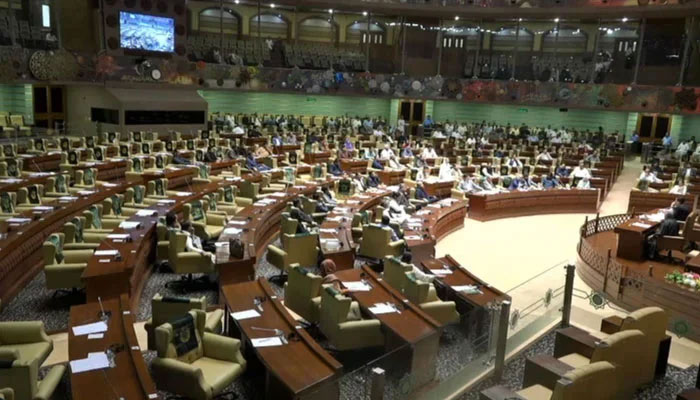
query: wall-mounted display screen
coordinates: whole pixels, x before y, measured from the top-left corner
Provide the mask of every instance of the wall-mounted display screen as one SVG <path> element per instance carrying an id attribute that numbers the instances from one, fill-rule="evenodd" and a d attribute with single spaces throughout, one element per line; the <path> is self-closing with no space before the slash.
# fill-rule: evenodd
<path id="1" fill-rule="evenodd" d="M 174 19 L 170 18 L 125 12 L 120 12 L 120 45 L 123 49 L 140 50 L 158 52 L 174 52 Z"/>

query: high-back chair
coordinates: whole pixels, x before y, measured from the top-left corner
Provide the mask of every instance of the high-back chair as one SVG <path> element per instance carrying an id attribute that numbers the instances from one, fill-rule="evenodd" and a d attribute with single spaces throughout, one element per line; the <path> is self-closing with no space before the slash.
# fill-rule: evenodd
<path id="1" fill-rule="evenodd" d="M 358 252 L 358 255 L 369 258 L 380 260 L 387 256 L 398 256 L 402 254 L 405 242 L 403 240 L 391 241 L 391 228 L 373 224 L 363 226 L 362 238 Z"/>
<path id="2" fill-rule="evenodd" d="M 238 197 L 236 194 L 237 188 L 234 186 L 226 186 L 218 190 L 219 195 L 217 199 L 217 206 L 220 211 L 225 211 L 227 214 L 232 216 L 237 214 L 247 205 L 253 204 L 251 200 Z"/>
<path id="3" fill-rule="evenodd" d="M 55 176 L 47 178 L 47 180 L 44 189 L 45 189 L 44 196 L 47 197 L 55 197 L 70 196 L 69 186 L 70 178 L 69 174 L 58 174 Z"/>
<path id="4" fill-rule="evenodd" d="M 169 198 L 167 191 L 168 191 L 168 178 L 159 178 L 161 179 L 152 180 L 147 182 L 146 189 L 146 198 L 143 199 L 146 204 L 156 204 L 158 201 Z"/>
<path id="5" fill-rule="evenodd" d="M 407 278 L 406 273 L 410 273 L 414 267 L 410 264 L 404 263 L 396 257 L 388 256 L 384 258 L 384 264 L 383 279 L 396 290 L 403 293 L 405 287 Z"/>
<path id="6" fill-rule="evenodd" d="M 150 205 L 144 203 L 146 192 L 146 187 L 142 185 L 135 185 L 125 190 L 124 195 L 124 202 L 123 206 L 125 207 L 138 209 L 141 208 L 146 208 Z"/>
<path id="7" fill-rule="evenodd" d="M 0 192 L 0 219 L 4 218 L 8 218 L 19 215 L 16 211 L 16 192 Z"/>
<path id="8" fill-rule="evenodd" d="M 424 311 L 434 319 L 443 325 L 458 322 L 460 317 L 456 310 L 456 303 L 453 301 L 443 301 L 438 298 L 434 285 L 431 283 L 418 280 L 413 272 L 407 272 L 403 292 L 406 298 L 413 303 L 417 305 Z"/>
<path id="9" fill-rule="evenodd" d="M 196 200 L 183 206 L 183 217 L 185 221 L 191 221 L 195 230 L 195 234 L 204 240 L 216 239 L 221 235 L 227 222 L 225 215 L 212 213 L 208 213 L 206 208 L 207 204 L 205 201 L 200 200 Z"/>
<path id="10" fill-rule="evenodd" d="M 29 185 L 18 189 L 16 193 L 17 193 L 16 202 L 16 209 L 19 211 L 35 208 L 34 207 L 42 205 L 43 185 L 33 184 L 35 185 Z"/>
<path id="11" fill-rule="evenodd" d="M 328 214 L 325 212 L 316 212 L 318 201 L 305 196 L 301 196 L 302 211 L 313 218 L 316 223 L 321 224 Z"/>
<path id="12" fill-rule="evenodd" d="M 322 277 L 312 273 L 296 264 L 292 264 L 289 268 L 288 276 L 288 280 L 284 287 L 284 293 L 285 306 L 289 308 L 310 323 L 318 323 L 321 299 L 320 293 Z"/>
<path id="13" fill-rule="evenodd" d="M 39 321 L 24 321 L 20 322 L 0 322 L 0 354 L 2 354 L 2 362 L 0 362 L 0 393 L 8 400 L 49 400 L 67 369 L 64 365 L 57 365 L 51 368 L 41 381 L 39 378 L 39 370 L 44 362 L 53 350 L 53 342 L 46 334 L 43 322 Z"/>
<path id="14" fill-rule="evenodd" d="M 285 281 L 282 277 L 291 264 L 298 264 L 303 267 L 316 266 L 318 259 L 319 250 L 318 245 L 318 233 L 303 233 L 294 235 L 282 234 L 283 249 L 273 245 L 268 245 L 267 260 L 269 262 L 280 270 L 280 275 L 270 279 L 271 282 L 282 283 L 278 281 Z"/>
<path id="15" fill-rule="evenodd" d="M 200 310 L 206 312 L 207 308 L 207 300 L 206 296 L 194 298 L 166 296 L 156 293 L 152 299 L 151 303 L 152 311 L 152 317 L 145 323 L 144 328 L 147 333 L 149 350 L 156 350 L 155 333 L 155 329 L 159 326 L 172 320 L 183 316 L 191 310 Z M 218 309 L 206 314 L 204 330 L 211 333 L 220 334 L 222 329 L 222 318 L 224 313 L 222 309 Z"/>
<path id="16" fill-rule="evenodd" d="M 23 160 L 21 159 L 6 159 L 0 162 L 0 178 L 18 178 L 22 176 Z"/>
<path id="17" fill-rule="evenodd" d="M 84 287 L 84 283 L 82 280 L 82 275 L 94 250 L 63 250 L 64 237 L 63 233 L 54 233 L 47 238 L 42 247 L 42 251 L 44 262 L 44 269 L 47 289 L 52 290 L 71 290 L 75 291 Z"/>
<path id="18" fill-rule="evenodd" d="M 333 346 L 340 351 L 352 350 L 362 348 L 384 346 L 384 338 L 381 328 L 381 321 L 374 319 L 363 320 L 357 303 L 339 292 L 331 285 L 324 285 L 321 291 L 321 302 L 319 318 L 319 328 Z"/>
<path id="19" fill-rule="evenodd" d="M 193 274 L 212 274 L 216 270 L 214 262 L 209 254 L 196 252 L 187 252 L 186 247 L 187 233 L 175 230 L 170 230 L 169 235 L 169 252 L 168 263 L 173 272 L 183 276 L 181 280 L 169 282 L 166 287 L 174 287 L 182 291 L 203 286 L 208 286 L 209 283 L 205 276 L 197 280 L 193 279 Z"/>
<path id="20" fill-rule="evenodd" d="M 241 344 L 239 340 L 211 333 L 205 331 L 206 314 L 200 310 L 192 310 L 180 318 L 156 327 L 155 333 L 157 356 L 152 363 L 152 375 L 158 389 L 196 400 L 211 400 L 217 396 L 225 394 L 224 390 L 246 370 L 247 364 L 241 353 Z M 186 341 L 181 339 L 187 337 Z"/>
<path id="21" fill-rule="evenodd" d="M 353 240 L 357 241 L 361 239 L 364 225 L 369 224 L 372 218 L 372 212 L 368 210 L 353 214 L 353 218 L 351 222 L 351 228 L 352 236 Z"/>
<path id="22" fill-rule="evenodd" d="M 63 230 L 64 238 L 63 249 L 68 250 L 95 250 L 99 245 L 99 243 L 106 239 L 108 234 L 104 233 L 89 232 L 85 232 L 84 228 L 86 224 L 86 218 L 83 216 L 76 216 L 63 225 Z"/>
<path id="23" fill-rule="evenodd" d="M 6 387 L 8 388 L 0 388 L 0 400 L 13 400 L 15 399 L 14 395 L 14 391 L 12 388 Z"/>
<path id="24" fill-rule="evenodd" d="M 74 171 L 75 177 L 75 183 L 72 188 L 76 191 L 85 190 L 94 190 L 98 182 L 97 179 L 98 172 L 96 168 L 87 168 L 83 169 L 78 169 Z"/>
<path id="25" fill-rule="evenodd" d="M 83 227 L 85 232 L 103 233 L 111 233 L 113 230 L 118 228 L 122 221 L 122 219 L 114 218 L 104 218 L 104 209 L 102 204 L 94 204 L 82 213 L 85 218 L 87 224 Z"/>
<path id="26" fill-rule="evenodd" d="M 597 343 L 590 358 L 578 353 L 571 353 L 557 359 L 572 367 L 577 368 L 600 361 L 608 361 L 619 370 L 620 390 L 625 396 L 629 396 L 640 386 L 648 382 L 648 377 L 644 372 L 649 368 L 649 364 L 653 364 L 656 357 L 656 348 L 649 350 L 649 341 L 640 330 L 630 329 L 613 334 Z"/>

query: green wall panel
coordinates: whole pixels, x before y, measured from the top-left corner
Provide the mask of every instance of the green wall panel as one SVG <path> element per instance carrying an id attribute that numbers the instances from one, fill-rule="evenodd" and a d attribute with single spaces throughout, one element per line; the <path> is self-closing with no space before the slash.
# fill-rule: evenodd
<path id="1" fill-rule="evenodd" d="M 250 113 L 291 114 L 300 115 L 319 115 L 336 116 L 348 114 L 352 116 L 357 115 L 361 117 L 365 116 L 389 118 L 391 103 L 391 99 L 386 99 L 359 97 L 305 95 L 222 91 L 201 90 L 200 95 L 208 102 L 209 112 Z"/>
<path id="2" fill-rule="evenodd" d="M 452 121 L 469 122 L 493 121 L 500 124 L 520 125 L 524 123 L 530 126 L 542 126 L 551 125 L 555 127 L 565 126 L 574 128 L 596 130 L 601 125 L 607 133 L 617 130 L 624 133 L 627 129 L 628 112 L 597 111 L 568 109 L 568 112 L 560 112 L 558 108 L 550 107 L 516 106 L 489 104 L 434 101 L 434 120 L 443 121 L 448 119 Z"/>
<path id="3" fill-rule="evenodd" d="M 682 123 L 679 129 L 679 139 L 689 139 L 693 137 L 700 141 L 700 116 L 696 116 L 684 115 L 682 118 Z M 675 130 L 675 125 L 676 125 L 678 116 L 674 115 L 672 125 L 672 131 Z"/>
<path id="4" fill-rule="evenodd" d="M 627 127 L 625 133 L 626 138 L 631 138 L 632 134 L 636 131 L 637 127 L 637 122 L 639 117 L 639 113 L 629 113 L 629 115 L 627 123 Z"/>
<path id="5" fill-rule="evenodd" d="M 33 123 L 33 101 L 32 86 L 19 84 L 15 85 L 3 84 L 0 87 L 0 111 L 9 112 L 12 114 L 23 114 L 26 123 L 31 124 Z"/>

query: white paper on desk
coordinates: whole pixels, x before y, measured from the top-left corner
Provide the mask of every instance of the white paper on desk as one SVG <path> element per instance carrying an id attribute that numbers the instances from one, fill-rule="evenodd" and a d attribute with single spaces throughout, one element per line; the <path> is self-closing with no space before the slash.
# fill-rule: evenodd
<path id="1" fill-rule="evenodd" d="M 431 269 L 430 271 L 433 275 L 442 276 L 449 275 L 453 273 L 450 269 Z"/>
<path id="2" fill-rule="evenodd" d="M 108 234 L 107 237 L 108 239 L 117 240 L 124 240 L 128 239 L 130 235 L 128 234 Z"/>
<path id="3" fill-rule="evenodd" d="M 94 253 L 95 256 L 115 256 L 119 254 L 119 251 L 117 250 L 96 250 Z"/>
<path id="4" fill-rule="evenodd" d="M 276 192 L 271 194 L 270 195 L 270 196 L 275 197 L 285 197 L 287 194 L 284 192 Z"/>
<path id="5" fill-rule="evenodd" d="M 125 229 L 126 230 L 138 228 L 140 226 L 140 222 L 124 221 L 119 224 L 119 228 Z"/>
<path id="6" fill-rule="evenodd" d="M 173 204 L 177 201 L 170 199 L 163 199 L 156 202 L 159 204 Z"/>
<path id="7" fill-rule="evenodd" d="M 181 197 L 185 197 L 190 196 L 193 194 L 189 192 L 176 192 L 175 195 Z"/>
<path id="8" fill-rule="evenodd" d="M 243 311 L 231 313 L 231 317 L 235 319 L 236 320 L 242 320 L 259 317 L 261 316 L 259 312 L 253 309 Z"/>
<path id="9" fill-rule="evenodd" d="M 646 229 L 650 228 L 653 225 L 637 222 L 633 223 L 632 226 L 634 226 Z"/>
<path id="10" fill-rule="evenodd" d="M 244 180 L 240 177 L 226 177 L 225 180 L 228 181 L 239 181 Z"/>
<path id="11" fill-rule="evenodd" d="M 31 222 L 31 219 L 29 218 L 8 218 L 6 221 L 11 224 L 23 224 Z"/>
<path id="12" fill-rule="evenodd" d="M 458 292 L 463 292 L 467 294 L 483 294 L 483 292 L 475 285 L 460 285 L 458 286 L 452 286 L 452 289 Z"/>
<path id="13" fill-rule="evenodd" d="M 405 240 L 421 240 L 421 238 L 422 237 L 413 235 L 409 235 L 404 237 Z"/>
<path id="14" fill-rule="evenodd" d="M 72 329 L 75 336 L 81 336 L 96 333 L 106 332 L 109 329 L 106 323 L 102 321 L 86 324 L 73 327 Z"/>
<path id="15" fill-rule="evenodd" d="M 406 221 L 409 223 L 421 223 L 423 222 L 422 219 L 418 218 L 410 218 Z"/>
<path id="16" fill-rule="evenodd" d="M 89 334 L 88 337 L 89 340 L 102 339 L 104 338 L 104 333 L 97 333 L 95 334 Z"/>
<path id="17" fill-rule="evenodd" d="M 95 193 L 95 191 L 89 191 L 85 190 L 87 191 L 78 191 L 78 194 L 82 196 L 87 196 L 91 195 Z"/>
<path id="18" fill-rule="evenodd" d="M 441 208 L 441 205 L 439 204 L 431 204 L 427 207 L 435 208 L 439 208 L 437 209 Z"/>
<path id="19" fill-rule="evenodd" d="M 54 209 L 53 207 L 49 206 L 37 206 L 32 208 L 34 209 L 32 210 L 43 211 L 50 211 Z"/>
<path id="20" fill-rule="evenodd" d="M 279 346 L 283 345 L 283 343 L 280 337 L 276 336 L 275 337 L 261 338 L 255 338 L 251 339 L 251 342 L 254 347 L 268 347 Z"/>
<path id="21" fill-rule="evenodd" d="M 393 313 L 397 312 L 396 307 L 395 309 L 392 305 L 385 303 L 378 303 L 368 309 L 373 314 L 377 315 L 384 314 Z"/>
<path id="22" fill-rule="evenodd" d="M 343 217 L 339 216 L 335 216 L 333 217 L 329 217 L 325 219 L 327 220 L 336 222 L 340 222 L 341 221 Z"/>
<path id="23" fill-rule="evenodd" d="M 343 281 L 342 284 L 345 287 L 350 291 L 354 292 L 365 291 L 369 291 L 373 288 L 372 287 L 361 281 Z"/>
<path id="24" fill-rule="evenodd" d="M 241 229 L 230 227 L 231 228 L 226 228 L 223 230 L 223 234 L 230 235 L 238 235 L 242 233 L 243 232 Z"/>
<path id="25" fill-rule="evenodd" d="M 233 220 L 232 220 L 228 222 L 228 224 L 239 225 L 246 225 L 247 223 L 247 221 Z"/>
<path id="26" fill-rule="evenodd" d="M 75 360 L 70 362 L 71 369 L 74 374 L 84 372 L 100 369 L 109 368 L 109 361 L 105 352 L 101 353 L 90 353 L 87 358 L 83 359 Z"/>
<path id="27" fill-rule="evenodd" d="M 144 217 L 150 217 L 155 216 L 157 212 L 154 210 L 150 210 L 147 209 L 143 210 L 138 210 L 136 214 L 137 216 Z"/>
<path id="28" fill-rule="evenodd" d="M 324 233 L 336 233 L 336 231 L 335 229 L 325 228 L 321 228 L 320 227 L 319 232 Z"/>
<path id="29" fill-rule="evenodd" d="M 102 186 L 107 187 L 116 187 L 119 185 L 112 183 L 108 182 L 104 182 L 103 184 L 102 182 Z"/>
<path id="30" fill-rule="evenodd" d="M 418 215 L 425 215 L 430 214 L 430 211 L 428 210 L 421 210 L 415 213 Z"/>
<path id="31" fill-rule="evenodd" d="M 21 179 L 13 178 L 8 178 L 4 179 L 2 179 L 1 178 L 0 183 L 10 184 L 8 183 L 17 183 L 22 181 Z"/>
<path id="32" fill-rule="evenodd" d="M 358 200 L 346 200 L 346 204 L 358 204 L 361 202 Z"/>
<path id="33" fill-rule="evenodd" d="M 59 201 L 74 201 L 78 199 L 77 197 L 69 196 L 63 196 L 58 198 Z"/>

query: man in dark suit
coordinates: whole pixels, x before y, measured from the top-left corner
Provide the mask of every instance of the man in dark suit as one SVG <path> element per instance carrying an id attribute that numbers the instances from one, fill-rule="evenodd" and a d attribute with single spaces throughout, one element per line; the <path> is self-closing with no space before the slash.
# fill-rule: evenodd
<path id="1" fill-rule="evenodd" d="M 673 216 L 676 221 L 685 221 L 691 212 L 690 206 L 686 203 L 685 198 L 678 197 L 672 204 Z"/>
<path id="2" fill-rule="evenodd" d="M 657 228 L 655 234 L 649 236 L 648 243 L 648 256 L 650 259 L 654 259 L 658 258 L 658 253 L 657 238 L 661 236 L 676 236 L 679 234 L 680 228 L 678 221 L 675 218 L 673 212 L 669 212 L 665 214 L 665 217 L 661 224 Z"/>

